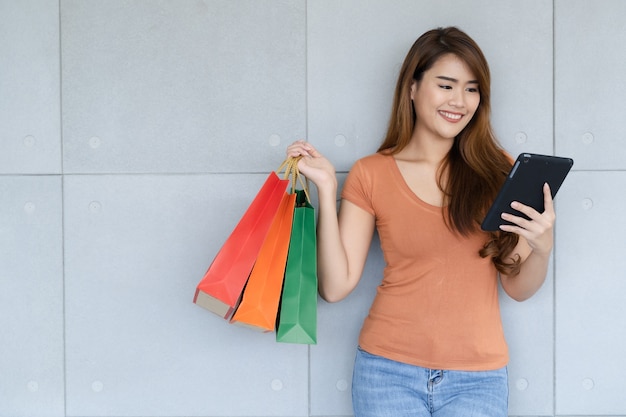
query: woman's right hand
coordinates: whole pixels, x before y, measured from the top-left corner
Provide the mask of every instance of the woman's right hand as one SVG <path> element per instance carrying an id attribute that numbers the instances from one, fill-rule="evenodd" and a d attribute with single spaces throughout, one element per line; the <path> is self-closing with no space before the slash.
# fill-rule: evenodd
<path id="1" fill-rule="evenodd" d="M 319 189 L 322 187 L 330 186 L 336 189 L 337 185 L 336 173 L 334 167 L 327 158 L 326 158 L 309 143 L 303 140 L 299 140 L 288 146 L 286 153 L 288 157 L 297 157 L 302 156 L 298 163 L 298 168 L 301 173 L 316 185 Z"/>
<path id="2" fill-rule="evenodd" d="M 287 147 L 287 157 L 301 157 L 298 163 L 298 170 L 316 185 L 318 198 L 317 247 L 317 265 L 319 294 L 327 301 L 335 302 L 344 298 L 353 290 L 360 280 L 370 246 L 375 224 L 374 216 L 363 209 L 348 201 L 341 201 L 338 216 L 337 209 L 337 180 L 334 166 L 308 142 L 300 140 L 293 143 Z"/>

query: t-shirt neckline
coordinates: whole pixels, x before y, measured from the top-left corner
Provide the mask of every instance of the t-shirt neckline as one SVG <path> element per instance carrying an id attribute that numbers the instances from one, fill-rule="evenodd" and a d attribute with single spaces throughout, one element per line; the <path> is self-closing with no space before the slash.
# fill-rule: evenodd
<path id="1" fill-rule="evenodd" d="M 382 155 L 387 158 L 393 174 L 401 188 L 413 201 L 426 208 L 440 212 L 445 209 L 446 206 L 439 206 L 428 203 L 420 198 L 408 185 L 397 164 L 397 162 L 393 155 Z"/>

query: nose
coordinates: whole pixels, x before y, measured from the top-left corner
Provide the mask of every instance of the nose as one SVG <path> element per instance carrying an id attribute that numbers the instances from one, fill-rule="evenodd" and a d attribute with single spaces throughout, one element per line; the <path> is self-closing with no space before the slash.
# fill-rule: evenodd
<path id="1" fill-rule="evenodd" d="M 465 107 L 466 101 L 465 95 L 463 90 L 461 89 L 452 89 L 450 95 L 449 104 L 454 107 L 461 108 Z"/>

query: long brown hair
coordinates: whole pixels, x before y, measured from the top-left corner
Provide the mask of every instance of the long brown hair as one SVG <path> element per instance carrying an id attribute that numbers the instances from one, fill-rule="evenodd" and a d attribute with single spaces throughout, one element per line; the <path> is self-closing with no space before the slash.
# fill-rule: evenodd
<path id="1" fill-rule="evenodd" d="M 511 162 L 495 137 L 490 120 L 490 71 L 483 53 L 473 39 L 455 26 L 430 30 L 418 38 L 409 51 L 401 68 L 394 94 L 391 117 L 385 139 L 377 151 L 390 154 L 399 153 L 410 142 L 417 117 L 410 96 L 411 85 L 416 81 L 420 81 L 424 73 L 431 68 L 438 59 L 447 54 L 454 54 L 465 62 L 478 81 L 480 94 L 480 103 L 471 121 L 457 136 L 451 149 L 439 170 L 438 177 L 439 186 L 443 193 L 447 208 L 446 222 L 451 229 L 464 236 L 477 231 L 488 207 L 494 199 L 511 167 Z M 518 235 L 505 232 L 489 233 L 489 239 L 479 252 L 482 257 L 490 257 L 499 272 L 509 275 L 519 274 L 520 264 L 519 257 L 511 258 L 510 254 L 518 241 Z"/>

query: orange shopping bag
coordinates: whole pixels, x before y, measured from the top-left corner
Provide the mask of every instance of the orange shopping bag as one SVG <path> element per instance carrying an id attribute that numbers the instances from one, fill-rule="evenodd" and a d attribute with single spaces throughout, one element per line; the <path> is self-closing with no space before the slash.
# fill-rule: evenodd
<path id="1" fill-rule="evenodd" d="M 290 180 L 280 179 L 275 172 L 271 172 L 264 184 L 239 222 L 215 257 L 204 276 L 197 286 L 193 301 L 194 303 L 227 319 L 231 317 L 240 299 L 241 294 L 282 200 Z"/>
<path id="2" fill-rule="evenodd" d="M 281 294 L 292 225 L 296 194 L 289 194 L 285 193 L 278 211 L 275 217 L 267 237 L 260 251 L 247 283 L 240 303 L 231 320 L 232 323 L 241 324 L 254 329 L 268 332 L 274 330 L 276 326 L 276 320 Z"/>

